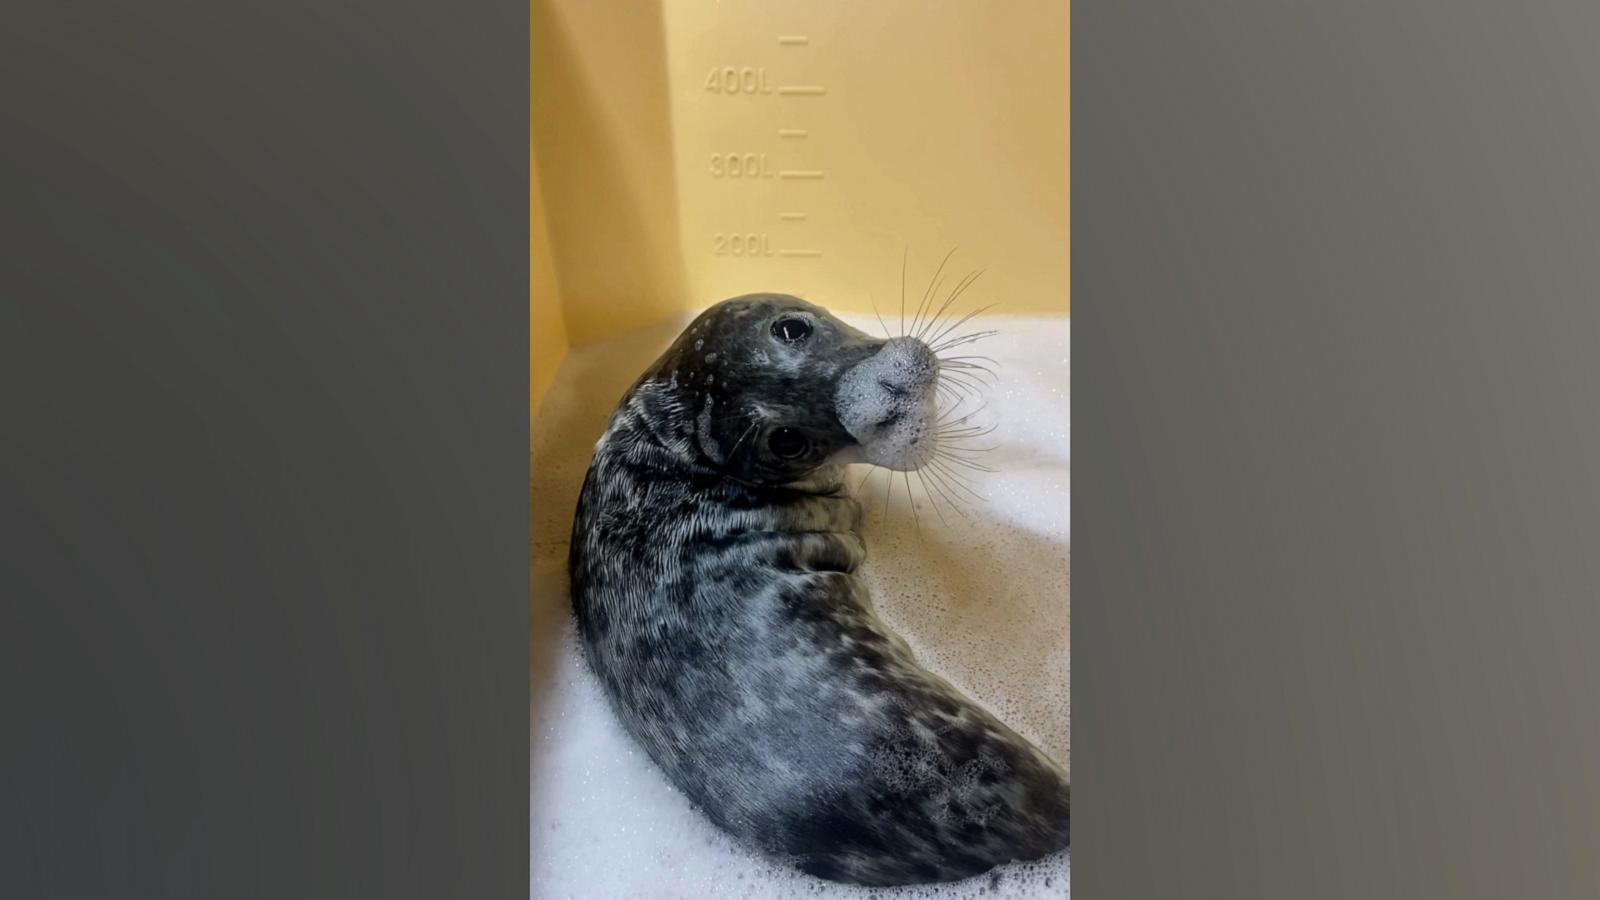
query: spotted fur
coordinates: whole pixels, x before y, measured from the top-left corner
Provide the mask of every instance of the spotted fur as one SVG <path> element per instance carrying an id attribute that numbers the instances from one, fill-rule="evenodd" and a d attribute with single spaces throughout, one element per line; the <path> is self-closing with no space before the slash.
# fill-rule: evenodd
<path id="1" fill-rule="evenodd" d="M 569 561 L 574 609 L 587 657 L 623 726 L 675 784 L 716 824 L 751 845 L 824 879 L 870 885 L 939 882 L 974 876 L 1002 862 L 1039 858 L 1069 844 L 1069 785 L 1061 768 L 1011 729 L 916 662 L 908 646 L 876 617 L 857 572 L 866 554 L 859 532 L 861 508 L 842 488 L 842 462 L 860 458 L 911 469 L 926 434 L 937 362 L 922 344 L 878 340 L 849 327 L 816 306 L 782 295 L 754 295 L 723 302 L 699 317 L 625 395 L 598 446 L 579 501 Z M 781 427 L 805 436 L 806 451 L 795 459 L 779 458 L 770 437 Z M 805 341 L 790 343 L 774 332 L 773 323 L 798 317 L 813 328 Z"/>

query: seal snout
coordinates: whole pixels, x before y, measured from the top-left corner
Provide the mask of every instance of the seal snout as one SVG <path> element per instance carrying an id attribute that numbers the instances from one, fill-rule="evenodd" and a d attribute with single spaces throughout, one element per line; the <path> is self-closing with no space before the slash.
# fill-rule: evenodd
<path id="1" fill-rule="evenodd" d="M 888 339 L 876 353 L 849 369 L 841 378 L 834 399 L 841 424 L 861 445 L 866 461 L 892 469 L 913 470 L 920 466 L 932 448 L 932 440 L 926 440 L 935 417 L 934 390 L 939 370 L 937 357 L 926 344 L 910 336 Z"/>

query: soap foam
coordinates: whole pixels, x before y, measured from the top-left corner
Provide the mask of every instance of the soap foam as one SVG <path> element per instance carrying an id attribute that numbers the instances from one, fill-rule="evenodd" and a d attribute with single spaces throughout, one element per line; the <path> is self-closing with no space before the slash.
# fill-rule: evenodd
<path id="1" fill-rule="evenodd" d="M 779 866 L 738 845 L 695 811 L 622 731 L 584 663 L 571 625 L 565 566 L 573 509 L 597 438 L 621 394 L 688 324 L 681 320 L 571 350 L 535 420 L 530 479 L 533 492 L 530 855 L 532 895 L 539 898 L 873 898 L 1070 897 L 1070 852 L 1027 864 L 1013 864 L 960 883 L 893 889 L 868 889 L 828 883 Z M 978 350 L 998 361 L 996 384 L 986 394 L 985 421 L 997 426 L 980 461 L 998 472 L 958 469 L 985 502 L 963 495 L 965 515 L 923 489 L 916 475 L 851 466 L 850 479 L 867 511 L 863 533 L 869 555 L 861 573 L 881 618 L 908 642 L 920 660 L 1067 767 L 1070 744 L 1069 562 L 1070 528 L 1069 322 L 1057 319 L 987 317 L 984 327 L 1002 330 Z M 840 316 L 865 331 L 876 320 Z"/>

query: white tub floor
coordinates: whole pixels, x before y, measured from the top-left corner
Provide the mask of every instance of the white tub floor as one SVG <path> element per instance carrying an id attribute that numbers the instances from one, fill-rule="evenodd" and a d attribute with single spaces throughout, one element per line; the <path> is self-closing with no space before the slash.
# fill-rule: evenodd
<path id="1" fill-rule="evenodd" d="M 535 420 L 532 453 L 531 885 L 533 897 L 587 900 L 830 897 L 1020 898 L 1069 896 L 1070 854 L 939 887 L 872 890 L 835 885 L 775 867 L 736 845 L 693 810 L 617 726 L 579 656 L 570 624 L 565 566 L 572 511 L 596 440 L 621 393 L 679 333 L 688 319 L 571 350 Z M 1069 763 L 1069 625 L 1070 479 L 1069 324 L 1066 320 L 1000 317 L 987 320 L 1003 334 L 966 349 L 998 360 L 998 378 L 983 417 L 999 426 L 986 442 L 999 445 L 984 461 L 998 473 L 970 472 L 984 503 L 968 501 L 965 519 L 946 508 L 942 522 L 913 477 L 915 519 L 903 480 L 896 478 L 885 518 L 886 472 L 873 475 L 859 494 L 867 509 L 865 578 L 881 617 L 911 643 L 919 658 L 1062 763 Z M 876 318 L 843 316 L 862 330 L 881 334 Z M 868 470 L 853 466 L 852 485 Z"/>

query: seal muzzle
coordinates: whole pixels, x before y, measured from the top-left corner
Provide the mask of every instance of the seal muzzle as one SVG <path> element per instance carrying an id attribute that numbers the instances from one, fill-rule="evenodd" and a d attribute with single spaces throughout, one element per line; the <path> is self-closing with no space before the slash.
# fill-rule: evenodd
<path id="1" fill-rule="evenodd" d="M 912 337 L 899 337 L 886 341 L 879 351 L 851 368 L 841 377 L 835 394 L 836 413 L 843 427 L 860 445 L 863 460 L 893 470 L 911 471 L 917 469 L 931 456 L 934 446 L 932 435 L 937 413 L 934 390 L 940 368 L 937 357 L 926 344 Z"/>

